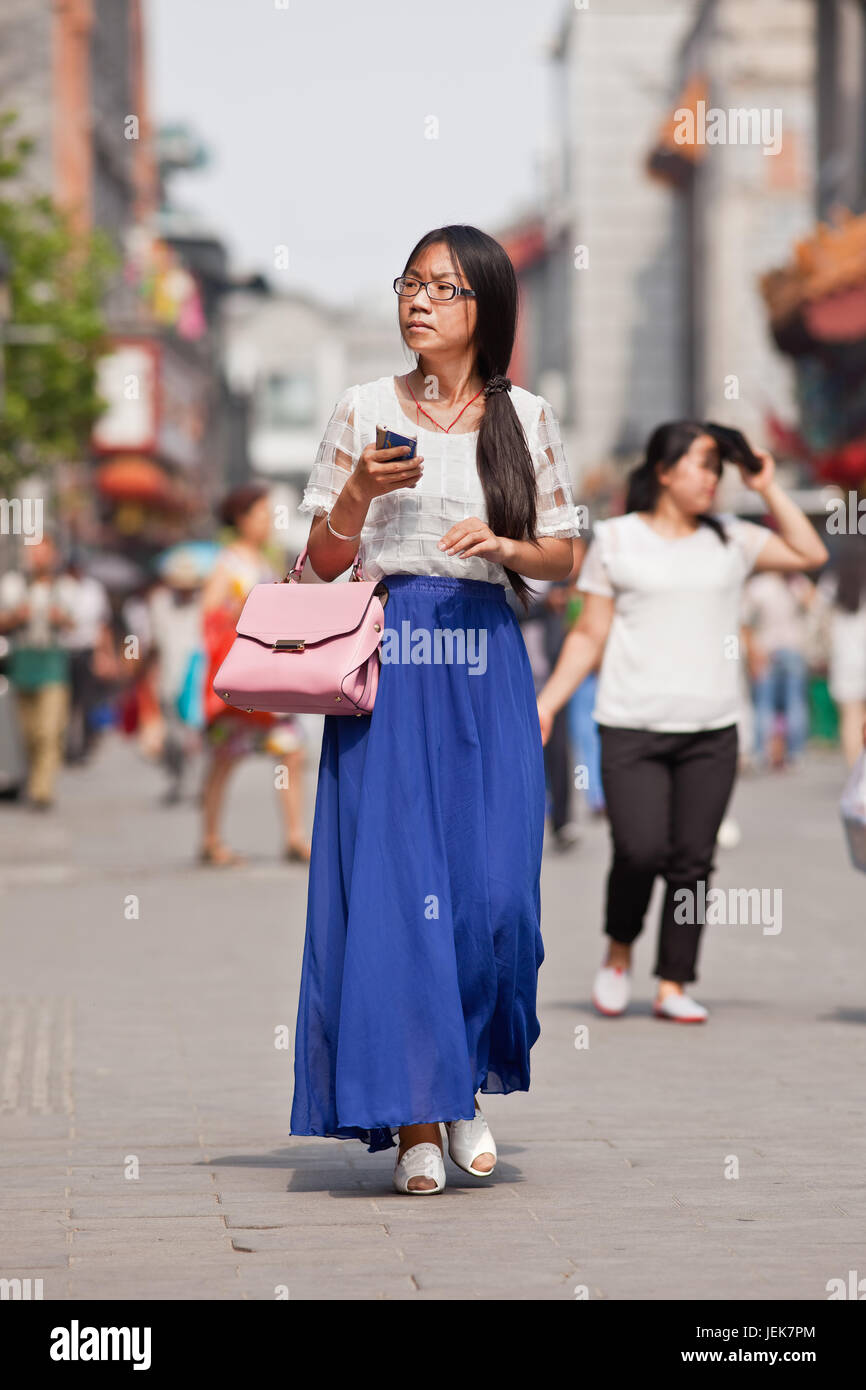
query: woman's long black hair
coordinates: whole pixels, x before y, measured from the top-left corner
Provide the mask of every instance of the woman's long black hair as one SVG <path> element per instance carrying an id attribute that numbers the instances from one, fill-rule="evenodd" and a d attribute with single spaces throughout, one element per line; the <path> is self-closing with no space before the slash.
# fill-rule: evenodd
<path id="1" fill-rule="evenodd" d="M 507 252 L 496 240 L 474 226 L 457 224 L 437 228 L 422 236 L 405 262 L 404 272 L 424 250 L 436 243 L 446 243 L 476 297 L 477 318 L 474 339 L 476 369 L 485 383 L 507 372 L 513 349 L 517 325 L 518 289 L 515 271 Z M 518 540 L 536 541 L 536 476 L 528 442 L 507 389 L 488 395 L 477 442 L 476 465 L 485 499 L 488 525 L 494 534 Z M 505 571 L 512 588 L 526 609 L 531 591 L 525 579 L 507 567 Z"/>
<path id="2" fill-rule="evenodd" d="M 704 423 L 688 420 L 677 420 L 660 424 L 652 432 L 647 442 L 644 460 L 629 473 L 625 508 L 625 512 L 638 511 L 653 512 L 661 489 L 658 475 L 658 466 L 663 471 L 673 467 L 686 452 L 697 437 L 713 433 Z M 719 518 L 709 513 L 701 513 L 696 520 L 708 526 L 727 544 L 729 539 Z M 719 457 L 719 472 L 723 462 Z"/>

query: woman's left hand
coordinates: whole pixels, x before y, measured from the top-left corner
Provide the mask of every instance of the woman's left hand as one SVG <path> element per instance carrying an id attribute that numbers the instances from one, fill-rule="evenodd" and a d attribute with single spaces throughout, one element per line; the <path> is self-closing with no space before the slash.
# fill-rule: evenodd
<path id="1" fill-rule="evenodd" d="M 486 523 L 477 517 L 473 516 L 453 525 L 443 536 L 438 545 L 443 553 L 464 558 L 477 555 L 491 562 L 507 565 L 509 561 L 512 542 L 509 538 L 496 536 Z"/>
<path id="2" fill-rule="evenodd" d="M 766 450 L 753 446 L 753 452 L 763 465 L 760 473 L 752 473 L 745 466 L 740 465 L 741 474 L 746 487 L 759 493 L 765 492 L 774 479 L 776 465 L 772 455 Z"/>

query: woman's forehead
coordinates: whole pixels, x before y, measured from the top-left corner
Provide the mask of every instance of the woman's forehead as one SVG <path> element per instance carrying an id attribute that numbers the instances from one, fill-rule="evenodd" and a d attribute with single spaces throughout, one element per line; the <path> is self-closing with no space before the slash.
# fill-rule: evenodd
<path id="1" fill-rule="evenodd" d="M 434 278 L 459 275 L 461 272 L 450 266 L 437 265 L 430 272 Z M 421 274 L 420 266 L 412 265 L 407 268 L 407 274 L 412 273 Z"/>

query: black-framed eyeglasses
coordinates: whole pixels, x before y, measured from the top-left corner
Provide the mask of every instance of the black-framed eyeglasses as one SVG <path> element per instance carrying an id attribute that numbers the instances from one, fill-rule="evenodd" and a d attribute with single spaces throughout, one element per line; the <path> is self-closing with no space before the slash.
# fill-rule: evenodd
<path id="1" fill-rule="evenodd" d="M 401 276 L 394 280 L 393 287 L 396 293 L 403 297 L 414 297 L 422 286 L 425 289 L 429 298 L 435 301 L 448 301 L 458 296 L 471 297 L 476 297 L 474 291 L 443 280 L 423 282 L 414 277 Z"/>

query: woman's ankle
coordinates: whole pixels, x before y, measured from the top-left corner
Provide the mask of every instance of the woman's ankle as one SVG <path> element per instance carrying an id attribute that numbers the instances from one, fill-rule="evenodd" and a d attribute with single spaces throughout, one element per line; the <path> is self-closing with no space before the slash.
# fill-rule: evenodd
<path id="1" fill-rule="evenodd" d="M 416 1144 L 427 1142 L 435 1143 L 442 1152 L 442 1142 L 439 1124 L 424 1124 L 400 1127 L 399 1132 L 398 1156 L 400 1156 Z"/>
<path id="2" fill-rule="evenodd" d="M 684 985 L 680 982 L 658 979 L 657 1000 L 660 1002 L 669 995 L 677 993 L 681 994 L 685 992 Z"/>
<path id="3" fill-rule="evenodd" d="M 629 970 L 631 966 L 631 957 L 632 953 L 631 946 L 614 941 L 610 941 L 605 962 L 606 967 Z"/>

